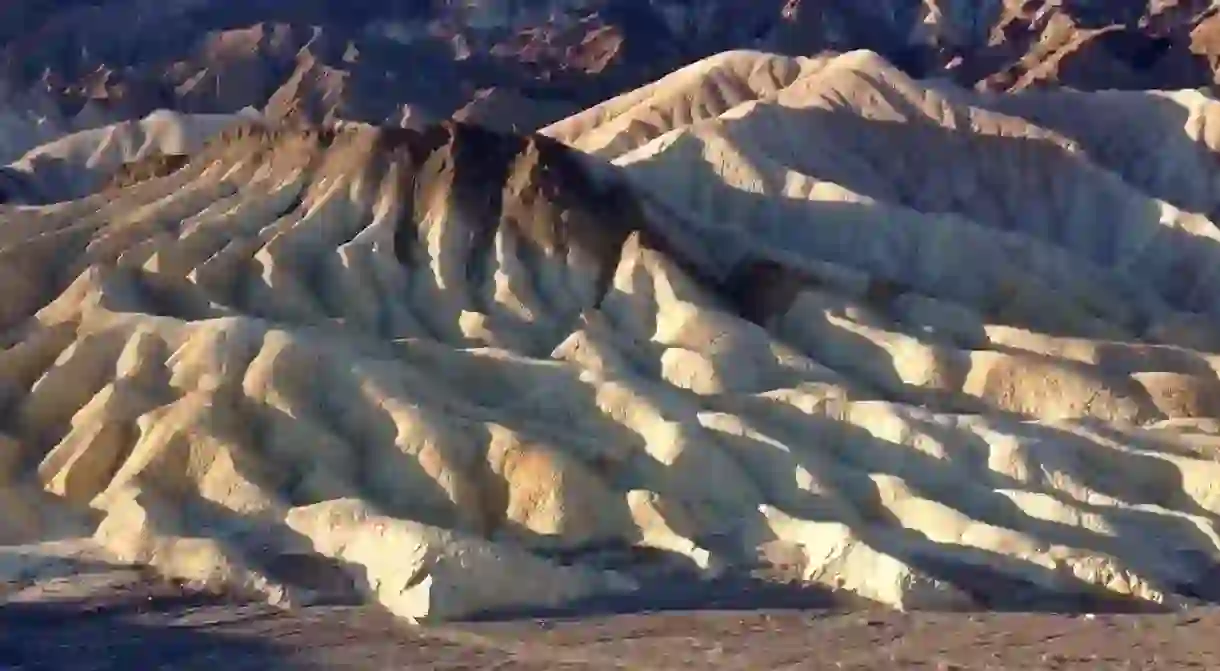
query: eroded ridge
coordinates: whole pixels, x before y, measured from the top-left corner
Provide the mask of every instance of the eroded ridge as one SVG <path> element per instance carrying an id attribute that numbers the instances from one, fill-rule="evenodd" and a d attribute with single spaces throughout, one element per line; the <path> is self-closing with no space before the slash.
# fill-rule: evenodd
<path id="1" fill-rule="evenodd" d="M 594 548 L 651 547 L 710 574 L 768 563 L 801 580 L 905 608 L 997 604 L 1031 594 L 1115 595 L 1170 606 L 1208 597 L 1218 547 L 1216 330 L 1198 287 L 1212 259 L 1202 214 L 1172 220 L 1142 257 L 1078 221 L 1022 227 L 1021 199 L 908 193 L 898 169 L 869 161 L 877 142 L 908 151 L 907 141 L 979 185 L 1009 181 L 1060 145 L 1054 132 L 1011 116 L 998 131 L 981 100 L 968 110 L 856 53 L 803 73 L 783 69 L 782 90 L 658 130 L 618 137 L 612 166 L 546 137 L 501 134 L 454 122 L 418 130 L 268 126 L 251 121 L 224 132 L 175 169 L 136 170 L 113 190 L 52 206 L 0 208 L 1 452 L 10 515 L 0 522 L 0 540 L 11 545 L 87 533 L 112 555 L 191 580 L 220 582 L 291 600 L 318 586 L 326 559 L 361 593 L 407 618 L 461 617 L 489 609 L 565 604 L 640 589 L 639 575 L 598 565 Z M 1098 200 L 1154 203 L 1146 191 L 1076 148 L 1061 172 Z M 908 114 L 879 140 L 847 131 L 880 110 Z M 971 144 L 1019 128 L 1035 145 L 985 152 Z M 1123 240 L 1136 240 L 1136 219 L 1115 219 Z M 1154 265 L 1141 287 L 1130 264 L 1142 258 Z M 933 130 L 975 114 L 960 136 Z M 800 137 L 816 138 L 825 154 L 801 153 Z M 1175 262 L 1191 282 L 1159 269 Z M 977 168 L 1004 159 L 1021 168 Z"/>

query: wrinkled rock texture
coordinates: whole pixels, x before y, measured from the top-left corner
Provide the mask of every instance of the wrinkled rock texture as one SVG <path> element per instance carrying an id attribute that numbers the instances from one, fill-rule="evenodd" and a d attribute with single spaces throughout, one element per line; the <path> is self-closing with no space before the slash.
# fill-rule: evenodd
<path id="1" fill-rule="evenodd" d="M 1213 290 L 1220 264 L 1217 102 L 1206 90 L 984 92 L 910 75 L 873 50 L 801 58 L 741 49 L 712 56 L 527 135 L 454 120 L 402 128 L 239 115 L 157 114 L 60 138 L 26 157 L 60 165 L 62 195 L 44 189 L 45 203 L 0 206 L 0 538 L 3 574 L 19 577 L 82 559 L 137 564 L 177 580 L 295 606 L 338 595 L 376 603 L 404 619 L 422 621 L 664 596 L 679 580 L 767 580 L 905 610 L 1118 603 L 1133 608 L 1180 608 L 1218 599 L 1220 483 L 1220 299 Z"/>

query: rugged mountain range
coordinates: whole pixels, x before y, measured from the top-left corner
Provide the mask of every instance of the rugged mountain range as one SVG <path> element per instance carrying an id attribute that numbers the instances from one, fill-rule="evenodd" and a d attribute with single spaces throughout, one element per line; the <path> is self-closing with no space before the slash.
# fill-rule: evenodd
<path id="1" fill-rule="evenodd" d="M 143 116 L 160 107 L 188 113 L 231 113 L 248 106 L 276 117 L 294 115 L 317 121 L 334 118 L 399 125 L 451 117 L 506 129 L 533 130 L 617 94 L 645 84 L 681 66 L 728 49 L 757 49 L 801 57 L 869 48 L 913 75 L 947 77 L 963 85 L 991 90 L 1018 90 L 1056 83 L 1084 89 L 1184 88 L 1212 84 L 1220 44 L 1211 4 L 1195 0 L 1094 1 L 1076 0 L 625 0 L 388 0 L 383 2 L 175 0 L 42 0 L 7 4 L 0 11 L 0 86 L 11 115 L 22 113 L 30 140 L 0 151 L 4 160 L 64 131 Z"/>
<path id="2" fill-rule="evenodd" d="M 1220 600 L 1220 297 L 1220 106 L 1212 92 L 1214 15 L 1202 3 L 800 2 L 250 2 L 118 0 L 11 4 L 0 10 L 4 95 L 0 111 L 0 583 L 90 564 L 137 564 L 178 579 L 291 604 L 331 597 L 366 598 L 407 619 L 441 619 L 620 598 L 653 605 L 676 580 L 775 579 L 899 608 L 963 608 L 1061 603 L 1181 608 Z"/>

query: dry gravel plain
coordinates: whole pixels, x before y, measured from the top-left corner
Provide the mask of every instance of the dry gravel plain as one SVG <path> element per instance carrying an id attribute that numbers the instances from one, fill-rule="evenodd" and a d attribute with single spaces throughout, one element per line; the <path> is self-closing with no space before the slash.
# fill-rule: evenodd
<path id="1" fill-rule="evenodd" d="M 1220 610 L 1157 614 L 928 613 L 906 614 L 878 609 L 848 610 L 832 607 L 733 610 L 714 606 L 725 603 L 710 589 L 707 610 L 521 618 L 414 628 L 366 606 L 328 605 L 285 611 L 261 604 L 188 591 L 150 579 L 134 571 L 113 571 L 8 590 L 0 607 L 0 669 L 85 671 L 151 669 L 416 669 L 525 671 L 637 669 L 655 671 L 699 668 L 750 671 L 769 669 L 1220 669 Z"/>

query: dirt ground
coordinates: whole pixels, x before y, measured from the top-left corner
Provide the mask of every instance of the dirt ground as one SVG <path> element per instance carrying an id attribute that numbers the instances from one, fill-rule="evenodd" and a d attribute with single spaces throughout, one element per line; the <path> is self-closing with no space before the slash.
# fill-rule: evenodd
<path id="1" fill-rule="evenodd" d="M 729 671 L 817 669 L 1157 669 L 1220 669 L 1220 609 L 1157 615 L 1089 614 L 1071 615 L 1006 613 L 904 614 L 883 611 L 775 610 L 675 612 L 533 619 L 413 628 L 365 606 L 319 606 L 288 612 L 267 606 L 190 593 L 134 575 L 101 578 L 82 589 L 80 580 L 0 594 L 0 670 L 202 669 L 232 671 L 275 669 L 409 669 L 527 671 L 591 669 L 661 671 L 708 668 Z"/>

